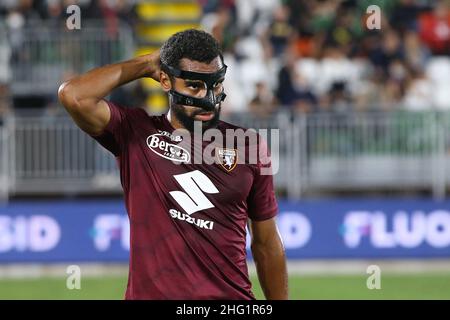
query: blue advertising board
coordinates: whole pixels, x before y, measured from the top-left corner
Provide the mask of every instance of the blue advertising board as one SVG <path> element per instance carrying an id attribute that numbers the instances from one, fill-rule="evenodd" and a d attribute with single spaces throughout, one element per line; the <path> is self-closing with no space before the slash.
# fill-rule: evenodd
<path id="1" fill-rule="evenodd" d="M 280 210 L 277 221 L 289 259 L 402 258 L 450 258 L 450 201 L 435 202 L 431 200 L 345 200 L 341 199 L 293 202 L 279 201 Z M 25 262 L 60 262 L 69 261 L 92 262 L 127 262 L 129 254 L 129 227 L 127 215 L 122 201 L 78 200 L 80 201 L 41 201 L 13 202 L 7 205 L 0 205 L 0 263 Z"/>

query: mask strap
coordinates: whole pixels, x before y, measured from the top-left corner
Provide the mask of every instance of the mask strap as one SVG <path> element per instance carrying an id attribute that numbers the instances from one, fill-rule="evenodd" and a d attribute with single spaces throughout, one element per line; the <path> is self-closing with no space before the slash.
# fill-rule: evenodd
<path id="1" fill-rule="evenodd" d="M 197 80 L 204 81 L 207 85 L 208 88 L 213 86 L 216 82 L 225 76 L 227 69 L 226 65 L 216 72 L 212 73 L 202 73 L 190 71 L 181 70 L 167 65 L 161 62 L 161 69 L 167 73 L 175 77 L 187 80 Z"/>

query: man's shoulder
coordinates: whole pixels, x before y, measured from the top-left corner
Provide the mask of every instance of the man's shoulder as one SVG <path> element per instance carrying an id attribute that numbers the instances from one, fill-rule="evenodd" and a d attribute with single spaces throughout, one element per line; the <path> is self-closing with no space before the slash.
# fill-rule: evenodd
<path id="1" fill-rule="evenodd" d="M 117 106 L 120 108 L 131 117 L 142 118 L 144 119 L 148 117 L 152 117 L 147 113 L 147 111 L 140 107 L 135 107 L 119 105 Z"/>
<path id="2" fill-rule="evenodd" d="M 249 128 L 241 126 L 236 125 L 222 120 L 220 120 L 218 124 L 218 129 L 222 131 L 225 135 L 231 134 L 238 137 L 242 136 L 243 137 L 248 138 L 246 139 L 253 138 L 257 140 L 250 139 L 250 141 L 254 141 L 258 143 L 258 145 L 261 141 L 261 137 L 257 130 L 253 128 Z"/>
<path id="3" fill-rule="evenodd" d="M 140 107 L 136 107 L 128 106 L 121 104 L 117 104 L 113 102 L 108 102 L 109 105 L 120 113 L 121 113 L 123 117 L 128 118 L 134 123 L 141 121 L 146 122 L 150 121 L 155 123 L 162 122 L 162 116 L 160 115 L 152 115 L 145 110 L 144 108 Z"/>

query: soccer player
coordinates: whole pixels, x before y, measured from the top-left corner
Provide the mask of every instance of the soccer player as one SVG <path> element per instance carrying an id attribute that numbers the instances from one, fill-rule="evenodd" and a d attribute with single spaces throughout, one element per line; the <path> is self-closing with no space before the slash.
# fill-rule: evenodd
<path id="1" fill-rule="evenodd" d="M 173 34 L 157 52 L 119 63 L 97 68 L 63 83 L 59 89 L 59 98 L 77 125 L 115 155 L 119 165 L 121 182 L 125 196 L 125 202 L 130 222 L 130 253 L 129 276 L 125 299 L 254 299 L 248 274 L 246 259 L 246 226 L 248 221 L 252 240 L 251 247 L 261 285 L 267 299 L 287 299 L 287 274 L 284 248 L 274 220 L 278 210 L 273 188 L 273 176 L 260 173 L 267 163 L 237 163 L 237 149 L 215 148 L 218 163 L 209 164 L 193 162 L 192 150 L 181 146 L 183 136 L 176 133 L 177 129 L 186 129 L 192 132 L 197 121 L 204 130 L 214 128 L 225 134 L 225 130 L 238 128 L 219 119 L 221 103 L 225 97 L 223 86 L 226 69 L 218 42 L 205 32 L 192 29 Z M 169 113 L 159 116 L 150 116 L 141 108 L 123 108 L 104 99 L 114 88 L 144 77 L 150 77 L 160 82 L 162 89 L 169 94 Z M 208 145 L 201 142 L 200 149 Z"/>

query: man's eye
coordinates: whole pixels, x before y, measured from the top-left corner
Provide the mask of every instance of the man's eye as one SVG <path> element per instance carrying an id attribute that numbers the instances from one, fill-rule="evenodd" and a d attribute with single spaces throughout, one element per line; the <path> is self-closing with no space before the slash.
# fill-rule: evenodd
<path id="1" fill-rule="evenodd" d="M 188 87 L 192 89 L 197 89 L 201 87 L 197 84 L 189 84 Z"/>

